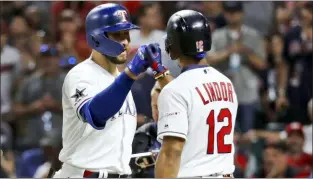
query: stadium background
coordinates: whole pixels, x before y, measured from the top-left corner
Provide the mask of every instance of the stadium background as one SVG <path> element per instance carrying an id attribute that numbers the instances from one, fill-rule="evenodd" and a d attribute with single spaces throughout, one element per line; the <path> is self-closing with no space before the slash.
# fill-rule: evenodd
<path id="1" fill-rule="evenodd" d="M 235 49 L 226 60 L 234 62 L 219 68 L 240 85 L 238 91 L 244 94 L 240 98 L 239 116 L 237 120 L 235 140 L 236 144 L 236 177 L 308 177 L 312 171 L 312 122 L 307 113 L 313 110 L 307 106 L 312 94 L 312 2 L 254 2 L 154 2 L 126 1 L 120 3 L 129 8 L 133 21 L 141 27 L 140 31 L 131 32 L 132 46 L 133 52 L 142 44 L 157 42 L 164 48 L 163 38 L 167 20 L 175 11 L 182 9 L 194 9 L 203 12 L 211 22 L 214 48 L 204 63 L 210 63 L 215 54 L 231 47 Z M 60 148 L 62 119 L 61 98 L 62 82 L 67 71 L 78 63 L 89 57 L 90 49 L 86 44 L 84 28 L 84 19 L 89 11 L 97 5 L 108 1 L 91 2 L 87 1 L 73 2 L 66 1 L 62 2 L 25 1 L 5 2 L 1 1 L 1 149 L 4 153 L 1 157 L 1 177 L 45 177 L 50 166 L 57 163 L 57 155 Z M 146 73 L 132 88 L 138 112 L 138 126 L 153 121 L 150 93 L 153 86 L 153 79 L 150 73 Z M 223 34 L 229 26 L 229 22 L 238 16 L 228 15 L 235 12 L 242 12 L 242 23 L 239 38 L 228 42 Z M 249 50 L 258 52 L 260 62 L 257 68 L 244 63 L 249 60 Z M 163 54 L 166 63 L 175 77 L 180 73 L 175 61 L 171 61 Z M 39 52 L 44 48 L 43 44 L 48 44 L 56 49 L 56 53 L 46 56 Z M 264 172 L 264 166 L 271 166 L 270 172 Z M 288 87 L 283 89 L 284 78 Z M 248 83 L 248 88 L 241 87 Z"/>

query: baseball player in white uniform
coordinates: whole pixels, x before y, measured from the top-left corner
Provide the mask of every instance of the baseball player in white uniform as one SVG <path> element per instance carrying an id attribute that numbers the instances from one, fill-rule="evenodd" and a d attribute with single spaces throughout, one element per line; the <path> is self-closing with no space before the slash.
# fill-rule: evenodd
<path id="1" fill-rule="evenodd" d="M 127 59 L 127 55 L 129 51 L 129 30 L 139 28 L 131 23 L 128 11 L 122 6 L 117 4 L 107 3 L 96 7 L 90 11 L 86 18 L 86 30 L 87 42 L 93 49 L 90 58 L 79 64 L 69 71 L 64 82 L 62 103 L 63 109 L 63 129 L 62 133 L 63 143 L 63 148 L 59 154 L 59 158 L 63 163 L 62 167 L 59 171 L 55 173 L 54 178 L 126 178 L 131 174 L 131 170 L 129 166 L 132 150 L 132 143 L 136 128 L 136 108 L 130 90 L 133 83 L 137 76 L 143 72 L 149 67 L 144 59 L 144 53 L 146 46 L 141 46 L 132 60 L 127 64 L 124 72 L 119 73 L 116 65 L 125 63 Z"/>
<path id="2" fill-rule="evenodd" d="M 234 163 L 234 146 L 233 142 L 235 121 L 238 107 L 237 97 L 232 83 L 227 77 L 208 65 L 199 65 L 200 61 L 204 59 L 206 52 L 210 50 L 211 46 L 211 33 L 207 19 L 201 13 L 191 10 L 182 10 L 171 16 L 167 25 L 167 36 L 165 40 L 166 50 L 172 59 L 177 59 L 182 69 L 181 74 L 175 79 L 171 81 L 171 77 L 166 73 L 155 76 L 162 88 L 158 101 L 159 118 L 158 121 L 158 134 L 157 139 L 162 145 L 155 167 L 155 177 L 160 178 L 191 177 L 210 177 L 215 178 L 232 177 L 235 168 Z M 151 55 L 147 56 L 153 69 L 157 69 L 164 68 L 161 63 L 160 48 L 156 45 L 153 46 Z M 146 53 L 151 51 L 149 47 Z M 154 74 L 159 74 L 156 70 Z"/>

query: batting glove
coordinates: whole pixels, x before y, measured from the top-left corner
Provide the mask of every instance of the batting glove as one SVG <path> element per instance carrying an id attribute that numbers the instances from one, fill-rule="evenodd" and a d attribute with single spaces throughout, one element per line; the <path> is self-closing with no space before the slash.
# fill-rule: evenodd
<path id="1" fill-rule="evenodd" d="M 147 61 L 149 65 L 153 71 L 153 72 L 155 79 L 158 79 L 164 77 L 164 76 L 169 74 L 169 73 L 168 69 L 164 66 L 162 65 L 161 50 L 158 43 L 153 43 L 155 44 L 149 44 L 147 48 L 146 49 L 145 54 Z"/>
<path id="2" fill-rule="evenodd" d="M 146 60 L 144 55 L 147 47 L 148 46 L 144 45 L 139 47 L 135 55 L 131 61 L 126 65 L 131 72 L 137 76 L 141 73 L 146 71 L 146 70 L 149 66 Z"/>

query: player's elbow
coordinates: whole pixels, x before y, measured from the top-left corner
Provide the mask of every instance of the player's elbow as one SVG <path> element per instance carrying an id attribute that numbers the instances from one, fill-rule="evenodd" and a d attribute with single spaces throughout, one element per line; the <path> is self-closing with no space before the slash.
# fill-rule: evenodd
<path id="1" fill-rule="evenodd" d="M 182 153 L 183 148 L 185 141 L 185 139 L 177 137 L 164 136 L 163 140 L 162 149 L 165 155 L 169 158 L 180 158 Z"/>
<path id="2" fill-rule="evenodd" d="M 101 130 L 104 129 L 107 120 L 102 119 L 92 114 L 91 110 L 90 109 L 89 103 L 88 102 L 84 104 L 80 111 L 81 116 L 83 117 L 85 121 L 89 123 L 93 128 L 97 130 Z"/>

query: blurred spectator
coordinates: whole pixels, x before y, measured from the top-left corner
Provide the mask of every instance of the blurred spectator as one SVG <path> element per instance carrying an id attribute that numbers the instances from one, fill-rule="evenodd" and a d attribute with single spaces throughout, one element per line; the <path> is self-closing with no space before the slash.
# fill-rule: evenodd
<path id="1" fill-rule="evenodd" d="M 141 1 L 124 1 L 120 3 L 122 4 L 122 5 L 127 8 L 127 9 L 132 16 L 133 17 L 134 17 L 136 12 L 137 12 L 138 8 L 140 8 L 140 7 L 142 3 Z"/>
<path id="2" fill-rule="evenodd" d="M 241 144 L 239 143 L 241 142 L 240 139 L 242 134 L 239 132 L 235 132 L 234 135 L 234 143 L 236 147 L 235 148 L 235 158 L 234 163 L 235 161 L 235 166 L 234 177 L 237 178 L 244 178 L 244 174 L 246 170 L 248 162 L 248 155 L 246 150 L 243 150 L 243 148 Z"/>
<path id="3" fill-rule="evenodd" d="M 161 28 L 163 24 L 162 19 L 162 15 L 160 10 L 160 6 L 158 2 L 152 2 L 148 3 L 144 3 L 138 10 L 137 14 L 137 18 L 138 24 L 141 28 L 140 30 L 130 30 L 131 50 L 132 48 L 130 56 L 134 55 L 138 47 L 143 44 L 155 43 L 159 43 L 162 50 L 162 58 L 163 62 L 169 69 L 173 74 L 177 76 L 179 71 L 178 66 L 176 62 L 170 60 L 164 49 L 165 49 L 164 39 L 163 38 L 166 34 L 165 32 L 157 29 Z M 150 97 L 150 92 L 155 82 L 151 69 L 144 73 L 140 79 L 136 81 L 132 87 L 132 91 L 137 109 L 137 115 L 138 121 L 144 122 L 145 115 L 146 116 L 151 118 Z"/>
<path id="4" fill-rule="evenodd" d="M 2 120 L 0 122 L 0 144 L 1 154 L 0 158 L 1 158 L 0 177 L 3 178 L 8 178 L 15 177 L 15 160 L 13 146 L 13 136 L 11 128 L 7 123 Z"/>
<path id="5" fill-rule="evenodd" d="M 272 121 L 273 122 L 277 120 L 281 117 L 282 113 L 283 112 L 277 113 L 275 102 L 277 98 L 277 83 L 276 74 L 278 70 L 279 72 L 279 67 L 281 67 L 282 60 L 283 40 L 279 34 L 275 34 L 271 36 L 268 36 L 265 40 L 265 46 L 267 53 L 267 69 L 263 70 L 261 74 L 262 81 L 262 85 L 259 91 L 260 93 L 262 109 L 258 109 L 260 113 L 256 115 L 260 117 L 255 127 L 261 128 L 258 125 L 264 126 L 264 122 L 268 123 L 268 122 Z"/>
<path id="6" fill-rule="evenodd" d="M 272 31 L 275 31 L 281 34 L 281 35 L 285 35 L 288 30 L 292 27 L 291 20 L 291 11 L 288 9 L 284 7 L 278 7 L 275 11 L 275 22 L 274 27 L 271 28 L 275 29 Z"/>
<path id="7" fill-rule="evenodd" d="M 28 50 L 31 46 L 29 43 L 31 42 L 32 43 L 34 41 L 30 41 L 29 37 L 33 36 L 32 35 L 30 30 L 29 32 L 29 27 L 26 22 L 24 18 L 20 16 L 16 16 L 11 23 L 9 29 L 9 38 L 10 36 L 9 40 L 10 44 L 18 49 L 20 53 L 21 57 L 21 69 L 22 73 L 26 73 L 30 71 L 34 70 L 36 64 L 36 60 Z"/>
<path id="8" fill-rule="evenodd" d="M 96 5 L 92 2 L 86 1 L 57 1 L 53 3 L 51 8 L 52 18 L 53 31 L 56 36 L 56 39 L 59 40 L 60 36 L 58 29 L 58 18 L 62 11 L 66 9 L 70 9 L 77 13 L 78 13 L 79 21 L 77 21 L 78 25 L 79 25 L 78 29 L 78 33 L 77 38 L 79 38 L 79 39 L 83 37 L 85 38 L 85 27 L 84 22 L 86 17 L 90 10 L 94 8 L 95 6 Z"/>
<path id="9" fill-rule="evenodd" d="M 131 46 L 133 53 L 140 45 L 144 44 L 155 43 L 159 43 L 162 51 L 162 60 L 164 65 L 168 67 L 173 76 L 176 77 L 180 74 L 180 69 L 177 62 L 170 59 L 165 50 L 165 45 L 164 38 L 166 34 L 164 31 L 158 30 L 156 29 L 162 29 L 163 24 L 163 20 L 159 2 L 149 2 L 151 3 L 146 3 L 142 5 L 142 7 L 138 9 L 137 16 L 138 25 L 142 28 L 139 30 L 134 30 L 130 31 L 131 42 Z"/>
<path id="10" fill-rule="evenodd" d="M 292 2 L 285 2 L 285 6 L 291 13 L 291 22 L 292 26 L 296 26 L 300 25 L 302 20 L 301 21 L 302 17 L 302 12 L 301 12 L 303 8 L 304 6 L 305 8 L 305 6 L 308 1 L 296 1 Z"/>
<path id="11" fill-rule="evenodd" d="M 5 1 L 7 2 L 1 1 L 1 18 L 5 19 L 6 21 L 6 23 L 10 23 L 15 16 L 23 16 L 24 12 L 25 9 L 27 5 L 27 1 Z"/>
<path id="12" fill-rule="evenodd" d="M 211 31 L 214 31 L 216 29 L 218 29 L 226 26 L 227 23 L 223 13 L 223 5 L 221 1 L 204 1 L 203 4 L 203 8 L 202 10 L 204 14 L 211 23 L 210 25 Z"/>
<path id="13" fill-rule="evenodd" d="M 48 29 L 48 28 L 44 26 L 44 24 L 42 18 L 41 13 L 38 7 L 34 5 L 30 5 L 25 9 L 24 16 L 28 25 L 32 30 L 36 32 L 37 31 L 42 31 L 40 30 L 47 31 Z"/>
<path id="14" fill-rule="evenodd" d="M 15 16 L 10 24 L 9 30 L 10 36 L 10 40 L 12 45 L 19 49 L 20 49 L 24 48 L 25 42 L 26 44 L 27 38 L 31 33 L 30 28 L 27 23 L 24 17 L 22 16 Z"/>
<path id="15" fill-rule="evenodd" d="M 289 104 L 288 113 L 289 113 L 288 117 L 292 120 L 296 120 L 301 122 L 305 124 L 309 123 L 308 116 L 306 110 L 308 101 L 312 96 L 312 87 L 313 83 L 312 72 L 312 64 L 313 59 L 312 52 L 312 7 L 313 9 L 312 2 L 307 2 L 304 8 L 302 8 L 301 15 L 302 15 L 301 22 L 301 26 L 297 26 L 293 28 L 288 32 L 284 38 L 284 46 L 282 54 L 283 56 L 283 63 L 280 64 L 280 70 L 278 73 L 278 77 L 279 81 L 278 86 L 278 93 L 279 95 L 277 101 L 278 109 L 280 109 L 282 105 L 288 102 Z"/>
<path id="16" fill-rule="evenodd" d="M 91 50 L 87 45 L 86 39 L 84 34 L 79 33 L 79 29 L 81 21 L 80 20 L 78 14 L 76 14 L 74 10 L 70 9 L 66 9 L 61 12 L 61 13 L 58 20 L 60 38 L 58 42 L 58 49 L 59 49 L 62 56 L 75 56 L 80 61 L 84 60 L 89 57 Z"/>
<path id="17" fill-rule="evenodd" d="M 64 9 L 58 16 L 58 30 L 61 34 L 60 33 L 61 37 L 63 33 L 67 33 L 76 34 L 78 30 L 80 21 L 79 16 L 76 14 L 74 10 L 70 9 Z"/>
<path id="18" fill-rule="evenodd" d="M 70 56 L 63 56 L 62 58 L 61 56 L 60 62 L 61 63 L 59 63 L 62 69 L 65 73 L 69 72 L 69 70 L 73 68 L 73 67 L 79 63 L 79 62 L 76 57 Z"/>
<path id="19" fill-rule="evenodd" d="M 7 44 L 7 40 L 8 36 L 7 37 L 8 30 L 6 25 L 4 21 L 1 21 L 1 44 L 0 48 L 1 52 L 1 120 L 9 120 L 10 116 L 12 101 L 13 93 L 17 83 L 13 83 L 17 81 L 18 81 L 18 77 L 20 74 L 20 69 L 21 57 L 17 49 Z"/>
<path id="20" fill-rule="evenodd" d="M 263 167 L 252 177 L 257 178 L 293 178 L 297 176 L 297 173 L 295 169 L 288 165 L 287 158 L 287 153 L 288 147 L 285 143 L 281 142 L 276 142 L 278 143 L 270 143 L 265 146 L 263 154 Z"/>
<path id="21" fill-rule="evenodd" d="M 47 131 L 43 137 L 40 141 L 40 148 L 32 149 L 28 150 L 23 153 L 20 165 L 21 166 L 17 172 L 17 177 L 24 178 L 47 178 L 49 172 L 52 166 L 54 171 L 59 170 L 61 166 L 61 162 L 58 159 L 58 155 L 61 149 L 62 143 L 62 131 L 60 130 L 54 129 L 50 131 Z"/>
<path id="22" fill-rule="evenodd" d="M 265 59 L 266 55 L 262 38 L 257 31 L 247 26 L 243 25 L 243 7 L 242 2 L 224 2 L 225 15 L 227 22 L 227 26 L 221 29 L 218 29 L 213 32 L 212 39 L 212 48 L 208 55 L 208 63 L 216 67 L 220 71 L 230 77 L 235 87 L 239 102 L 238 121 L 240 126 L 240 130 L 245 133 L 254 126 L 254 116 L 256 111 L 258 99 L 259 82 L 258 71 L 266 68 L 266 63 Z"/>
<path id="23" fill-rule="evenodd" d="M 292 166 L 298 170 L 299 174 L 299 176 L 305 177 L 309 176 L 310 172 L 311 172 L 313 159 L 312 160 L 312 155 L 306 154 L 303 150 L 305 138 L 303 129 L 301 124 L 296 122 L 295 122 L 290 124 L 286 127 L 287 137 L 287 143 L 289 147 L 288 158 L 288 163 L 291 167 Z"/>
<path id="24" fill-rule="evenodd" d="M 265 139 L 269 142 L 276 142 L 280 140 L 288 140 L 288 138 L 292 132 L 297 132 L 297 134 L 301 134 L 301 135 L 297 137 L 301 137 L 300 139 L 295 142 L 300 142 L 296 144 L 295 145 L 296 149 L 311 156 L 312 156 L 312 124 L 307 126 L 302 126 L 300 123 L 296 122 L 292 122 L 286 126 L 284 131 L 277 132 L 271 131 L 266 130 L 266 128 L 263 129 L 251 130 L 243 137 L 251 141 L 255 141 L 257 137 L 258 138 L 263 138 Z M 293 138 L 291 138 L 291 141 L 294 141 Z M 289 145 L 291 150 L 291 145 Z"/>
<path id="25" fill-rule="evenodd" d="M 262 36 L 268 36 L 271 30 L 275 15 L 274 2 L 268 1 L 246 1 L 243 3 L 244 15 L 244 19 L 243 23 L 248 26 L 252 28 L 257 30 L 260 34 Z"/>
<path id="26" fill-rule="evenodd" d="M 61 106 L 62 91 L 62 87 L 65 75 L 61 70 L 59 66 L 59 57 L 58 53 L 55 48 L 44 45 L 41 48 L 41 54 L 39 62 L 38 60 L 39 66 L 38 71 L 31 76 L 25 79 L 17 95 L 14 111 L 16 116 L 16 125 L 18 126 L 17 143 L 18 147 L 22 150 L 31 148 L 38 147 L 39 143 L 40 136 L 37 132 L 41 129 L 42 125 L 39 125 L 43 122 L 40 119 L 45 112 L 49 111 L 59 117 L 55 117 L 60 121 L 62 120 L 62 110 Z"/>

